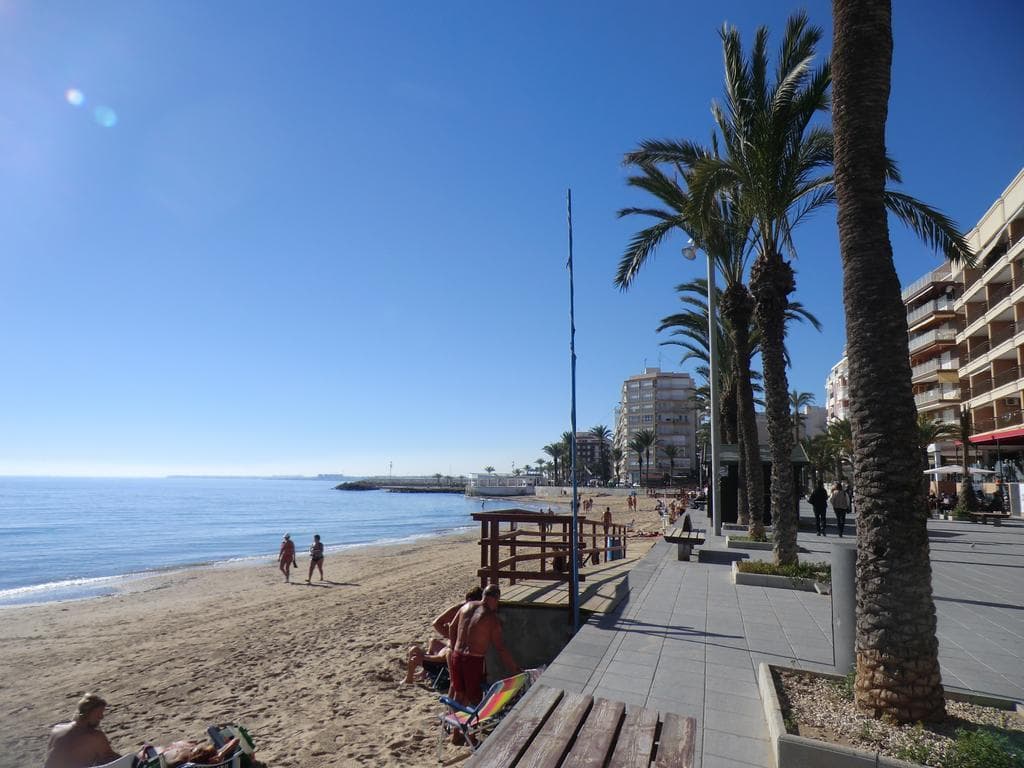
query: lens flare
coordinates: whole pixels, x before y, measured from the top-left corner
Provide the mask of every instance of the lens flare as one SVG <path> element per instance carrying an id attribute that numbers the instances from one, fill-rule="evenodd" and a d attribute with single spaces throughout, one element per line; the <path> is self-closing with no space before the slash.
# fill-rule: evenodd
<path id="1" fill-rule="evenodd" d="M 93 115 L 96 122 L 101 126 L 107 128 L 112 128 L 118 123 L 118 117 L 113 109 L 105 106 L 99 106 L 95 108 Z"/>
<path id="2" fill-rule="evenodd" d="M 85 96 L 83 92 L 75 88 L 70 88 L 65 91 L 65 98 L 68 104 L 75 107 L 79 107 L 83 105 L 85 101 Z"/>

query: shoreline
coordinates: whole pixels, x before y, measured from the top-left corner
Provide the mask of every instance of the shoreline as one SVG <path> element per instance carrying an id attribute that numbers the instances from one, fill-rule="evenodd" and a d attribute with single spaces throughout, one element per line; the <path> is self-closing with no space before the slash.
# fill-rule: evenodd
<path id="1" fill-rule="evenodd" d="M 0 709 L 5 715 L 0 747 L 6 765 L 42 765 L 49 727 L 70 717 L 76 700 L 86 691 L 98 692 L 111 703 L 102 727 L 118 752 L 127 753 L 146 741 L 157 743 L 200 738 L 209 724 L 231 722 L 244 725 L 255 738 L 257 759 L 273 768 L 335 766 L 436 767 L 437 693 L 419 685 L 401 686 L 407 649 L 431 637 L 430 621 L 479 582 L 478 529 L 387 545 L 364 545 L 326 555 L 324 583 L 304 584 L 308 559 L 301 559 L 297 579 L 286 585 L 274 561 L 175 570 L 154 574 L 113 595 L 92 599 L 13 606 L 0 623 L 0 665 L 6 672 L 0 691 Z M 624 498 L 595 499 L 595 509 L 611 505 L 615 523 L 636 518 L 638 532 L 660 524 L 653 511 L 626 512 Z M 466 749 L 445 746 L 445 763 L 466 757 Z"/>

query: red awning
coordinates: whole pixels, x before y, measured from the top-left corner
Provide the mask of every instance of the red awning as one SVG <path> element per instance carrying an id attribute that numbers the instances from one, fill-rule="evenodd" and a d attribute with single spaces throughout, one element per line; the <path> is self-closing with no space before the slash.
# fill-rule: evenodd
<path id="1" fill-rule="evenodd" d="M 970 443 L 978 445 L 993 445 L 997 443 L 1009 445 L 1019 445 L 1024 446 L 1024 427 L 1014 427 L 1001 430 L 997 430 L 983 433 L 969 437 Z"/>

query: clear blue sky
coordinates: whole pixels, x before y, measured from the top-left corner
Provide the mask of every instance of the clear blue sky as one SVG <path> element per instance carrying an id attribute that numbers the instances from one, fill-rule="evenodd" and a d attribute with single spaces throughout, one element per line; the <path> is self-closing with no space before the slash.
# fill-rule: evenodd
<path id="1" fill-rule="evenodd" d="M 574 188 L 579 427 L 611 425 L 621 382 L 647 365 L 679 370 L 678 356 L 653 330 L 676 307 L 673 285 L 702 271 L 678 257 L 679 242 L 661 252 L 626 295 L 612 285 L 615 266 L 638 221 L 615 219 L 618 207 L 646 202 L 625 188 L 621 156 L 643 137 L 709 137 L 709 104 L 723 88 L 718 27 L 729 20 L 750 40 L 757 24 L 768 24 L 776 44 L 790 6 L 763 2 L 657 3 L 56 2 L 0 1 L 0 474 L 345 473 L 459 473 L 532 462 L 569 426 L 565 189 Z M 943 209 L 969 230 L 1024 164 L 1023 6 L 1010 0 L 976 6 L 957 2 L 896 2 L 894 83 L 888 135 L 910 191 Z M 823 396 L 823 381 L 844 341 L 835 214 L 827 211 L 799 232 L 798 298 L 822 319 L 825 330 L 793 332 L 791 386 Z M 896 224 L 892 233 L 901 280 L 910 281 L 939 262 Z M 828 2 L 807 5 L 812 20 L 831 33 Z"/>

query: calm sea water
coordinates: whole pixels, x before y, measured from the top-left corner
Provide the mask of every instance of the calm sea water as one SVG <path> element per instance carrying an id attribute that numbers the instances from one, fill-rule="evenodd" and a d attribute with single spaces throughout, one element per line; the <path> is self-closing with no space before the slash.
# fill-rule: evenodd
<path id="1" fill-rule="evenodd" d="M 263 558 L 276 555 L 283 533 L 290 532 L 301 558 L 311 544 L 313 533 L 319 533 L 328 552 L 355 545 L 395 541 L 451 532 L 471 526 L 470 513 L 481 510 L 481 502 L 455 494 L 394 494 L 382 491 L 349 492 L 334 490 L 335 482 L 308 480 L 213 479 L 176 479 L 0 478 L 0 545 L 4 554 L 4 566 L 0 571 L 0 606 L 81 598 L 111 593 L 123 579 L 147 572 L 195 565 Z M 486 504 L 497 509 L 509 504 L 497 500 Z"/>

